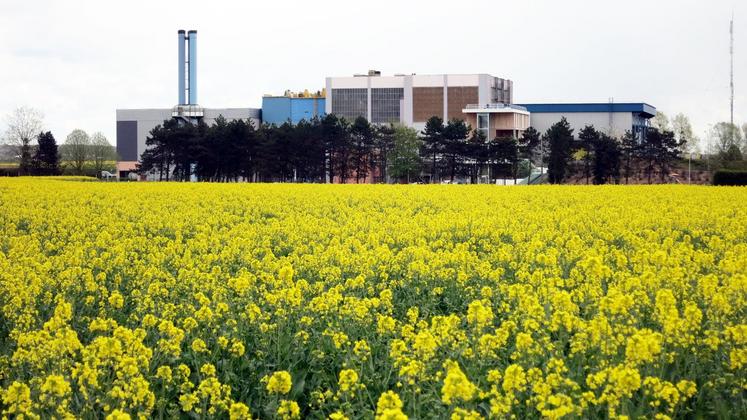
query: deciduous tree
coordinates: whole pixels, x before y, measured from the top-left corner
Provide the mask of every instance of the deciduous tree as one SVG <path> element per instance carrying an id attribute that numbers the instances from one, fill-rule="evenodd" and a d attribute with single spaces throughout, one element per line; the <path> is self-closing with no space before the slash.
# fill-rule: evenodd
<path id="1" fill-rule="evenodd" d="M 65 141 L 65 147 L 66 159 L 71 162 L 75 174 L 82 175 L 84 174 L 84 167 L 90 156 L 90 147 L 91 143 L 89 135 L 84 131 L 80 129 L 74 129 L 67 137 Z"/>
<path id="2" fill-rule="evenodd" d="M 394 146 L 391 151 L 389 159 L 389 167 L 388 172 L 392 178 L 409 182 L 418 177 L 420 173 L 422 162 L 419 153 L 422 146 L 422 141 L 419 137 L 417 131 L 408 127 L 398 125 L 393 127 L 394 134 L 393 139 Z"/>
<path id="3" fill-rule="evenodd" d="M 42 130 L 43 124 L 43 114 L 39 111 L 33 108 L 23 106 L 16 109 L 6 117 L 6 129 L 4 139 L 6 143 L 14 146 L 20 160 L 19 171 L 19 175 L 26 175 L 30 173 L 32 164 L 32 155 L 31 144 Z"/>
<path id="4" fill-rule="evenodd" d="M 91 146 L 90 147 L 90 152 L 96 176 L 100 176 L 105 166 L 106 162 L 116 160 L 116 152 L 113 146 L 108 141 L 106 137 L 100 132 L 95 132 L 90 139 Z"/>

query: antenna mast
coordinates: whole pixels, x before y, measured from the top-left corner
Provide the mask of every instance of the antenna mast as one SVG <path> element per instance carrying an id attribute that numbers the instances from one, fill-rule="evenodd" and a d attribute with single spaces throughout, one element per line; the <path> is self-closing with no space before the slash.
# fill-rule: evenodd
<path id="1" fill-rule="evenodd" d="M 733 11 L 732 13 L 732 18 L 730 22 L 730 90 L 731 94 L 730 99 L 730 121 L 731 125 L 730 129 L 731 133 L 731 137 L 732 143 L 734 140 L 734 76 L 733 69 L 734 47 L 733 24 Z"/>

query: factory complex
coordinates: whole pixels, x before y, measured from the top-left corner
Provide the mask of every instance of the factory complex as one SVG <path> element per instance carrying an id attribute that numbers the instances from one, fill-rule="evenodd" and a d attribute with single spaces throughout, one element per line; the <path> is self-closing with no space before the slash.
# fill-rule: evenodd
<path id="1" fill-rule="evenodd" d="M 513 81 L 487 74 L 407 74 L 383 75 L 377 70 L 345 77 L 325 77 L 323 88 L 314 92 L 287 92 L 278 96 L 264 95 L 261 108 L 203 108 L 197 102 L 197 31 L 180 31 L 178 37 L 178 104 L 170 108 L 136 109 L 116 109 L 116 141 L 119 158 L 117 165 L 118 177 L 125 177 L 136 168 L 140 156 L 146 148 L 146 140 L 151 130 L 166 120 L 175 119 L 187 124 L 194 124 L 200 121 L 210 125 L 219 117 L 249 121 L 256 127 L 262 124 L 272 125 L 293 124 L 331 114 L 350 120 L 363 117 L 373 124 L 400 124 L 422 131 L 429 118 L 436 116 L 445 120 L 460 119 L 489 139 L 500 137 L 519 137 L 530 126 L 542 133 L 562 118 L 566 118 L 576 133 L 586 125 L 590 125 L 612 136 L 619 137 L 630 131 L 640 138 L 645 135 L 650 120 L 656 113 L 656 108 L 646 103 L 515 103 Z"/>

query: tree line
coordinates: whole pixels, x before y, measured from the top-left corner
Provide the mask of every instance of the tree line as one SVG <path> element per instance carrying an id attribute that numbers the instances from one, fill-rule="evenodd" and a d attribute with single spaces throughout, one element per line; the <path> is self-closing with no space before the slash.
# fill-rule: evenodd
<path id="1" fill-rule="evenodd" d="M 518 138 L 488 138 L 459 119 L 444 121 L 438 117 L 429 118 L 422 132 L 396 125 L 372 125 L 361 117 L 351 121 L 331 115 L 294 124 L 252 126 L 248 121 L 230 121 L 220 118 L 210 128 L 202 123 L 191 125 L 169 119 L 153 130 L 148 139 L 149 148 L 140 158 L 140 172 L 154 174 L 162 180 L 187 180 L 193 177 L 207 181 L 388 182 L 436 182 L 466 180 L 473 183 L 528 176 L 531 167 L 547 168 L 549 182 L 568 182 L 569 177 L 589 183 L 627 182 L 636 177 L 641 182 L 664 181 L 673 164 L 687 152 L 699 154 L 705 150 L 708 167 L 742 168 L 747 147 L 747 127 L 721 121 L 710 128 L 705 143 L 695 136 L 688 118 L 681 113 L 671 119 L 659 111 L 643 140 L 628 133 L 617 139 L 588 126 L 576 133 L 562 121 L 541 134 L 530 127 Z M 74 129 L 58 147 L 52 132 L 43 130 L 43 115 L 37 110 L 22 106 L 7 116 L 1 160 L 18 162 L 18 166 L 4 171 L 16 175 L 52 175 L 62 173 L 100 175 L 102 170 L 113 170 L 113 163 L 117 158 L 115 149 L 101 133 L 88 134 L 82 130 Z"/>
<path id="2" fill-rule="evenodd" d="M 716 159 L 717 164 L 728 166 L 729 162 L 742 161 L 747 153 L 747 122 L 740 126 L 734 123 L 723 121 L 710 125 L 704 142 L 695 134 L 688 117 L 680 113 L 671 118 L 662 112 L 658 111 L 652 120 L 651 125 L 661 131 L 673 131 L 678 140 L 686 140 L 685 152 L 696 154 L 705 153 Z"/>
<path id="3" fill-rule="evenodd" d="M 201 121 L 194 125 L 171 119 L 154 128 L 146 140 L 147 148 L 140 158 L 137 172 L 154 176 L 160 180 L 186 181 L 194 177 L 201 181 L 300 182 L 454 182 L 458 180 L 473 183 L 528 176 L 532 167 L 546 169 L 549 183 L 566 183 L 570 175 L 580 172 L 586 183 L 628 183 L 633 176 L 641 173 L 650 184 L 656 179 L 664 181 L 674 162 L 685 150 L 686 140 L 676 138 L 672 131 L 649 128 L 644 136 L 637 136 L 628 131 L 620 140 L 587 125 L 575 135 L 565 117 L 542 134 L 530 126 L 519 138 L 507 137 L 487 138 L 483 132 L 473 129 L 459 118 L 445 121 L 436 116 L 430 118 L 421 132 L 399 125 L 373 125 L 361 116 L 352 121 L 332 114 L 295 124 L 263 125 L 256 127 L 248 121 L 219 118 L 210 127 Z"/>
<path id="4" fill-rule="evenodd" d="M 609 183 L 628 183 L 635 175 L 642 173 L 649 184 L 657 177 L 663 183 L 671 171 L 673 164 L 683 152 L 687 144 L 686 140 L 676 138 L 674 132 L 650 127 L 641 135 L 637 135 L 628 130 L 621 139 L 615 138 L 588 125 L 579 131 L 578 137 L 574 137 L 574 131 L 565 118 L 550 127 L 540 141 L 549 145 L 549 153 L 547 161 L 549 183 L 563 183 L 572 172 L 570 167 L 572 163 L 579 170 L 586 183 L 602 184 Z"/>
<path id="5" fill-rule="evenodd" d="M 423 132 L 395 124 L 380 125 L 370 124 L 363 116 L 350 121 L 332 114 L 324 117 L 301 121 L 297 124 L 263 125 L 256 127 L 248 121 L 219 118 L 210 127 L 203 123 L 189 124 L 176 120 L 168 120 L 153 129 L 146 140 L 147 149 L 140 157 L 138 173 L 154 175 L 159 180 L 188 180 L 193 176 L 202 181 L 307 182 L 413 182 L 426 180 L 430 182 L 453 181 L 462 176 L 475 182 L 482 171 L 488 170 L 493 177 L 517 177 L 524 146 L 519 139 L 498 138 L 488 141 L 483 134 L 470 128 L 463 120 L 455 119 L 445 122 L 439 117 L 430 117 Z"/>
<path id="6" fill-rule="evenodd" d="M 20 107 L 6 117 L 6 129 L 4 137 L 5 143 L 11 146 L 12 157 L 18 160 L 17 174 L 41 176 L 59 175 L 63 172 L 78 175 L 91 175 L 100 176 L 104 169 L 113 170 L 113 163 L 117 158 L 116 151 L 103 134 L 99 132 L 89 136 L 85 131 L 78 129 L 73 130 L 66 138 L 63 144 L 58 145 L 55 138 L 51 132 L 43 130 L 43 115 L 36 109 L 25 107 Z"/>

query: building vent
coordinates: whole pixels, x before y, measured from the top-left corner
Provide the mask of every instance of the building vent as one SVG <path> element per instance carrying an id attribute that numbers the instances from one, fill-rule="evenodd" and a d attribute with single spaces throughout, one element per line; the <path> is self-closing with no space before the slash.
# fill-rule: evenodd
<path id="1" fill-rule="evenodd" d="M 368 76 L 381 76 L 381 72 L 377 70 L 369 70 L 368 72 Z"/>

